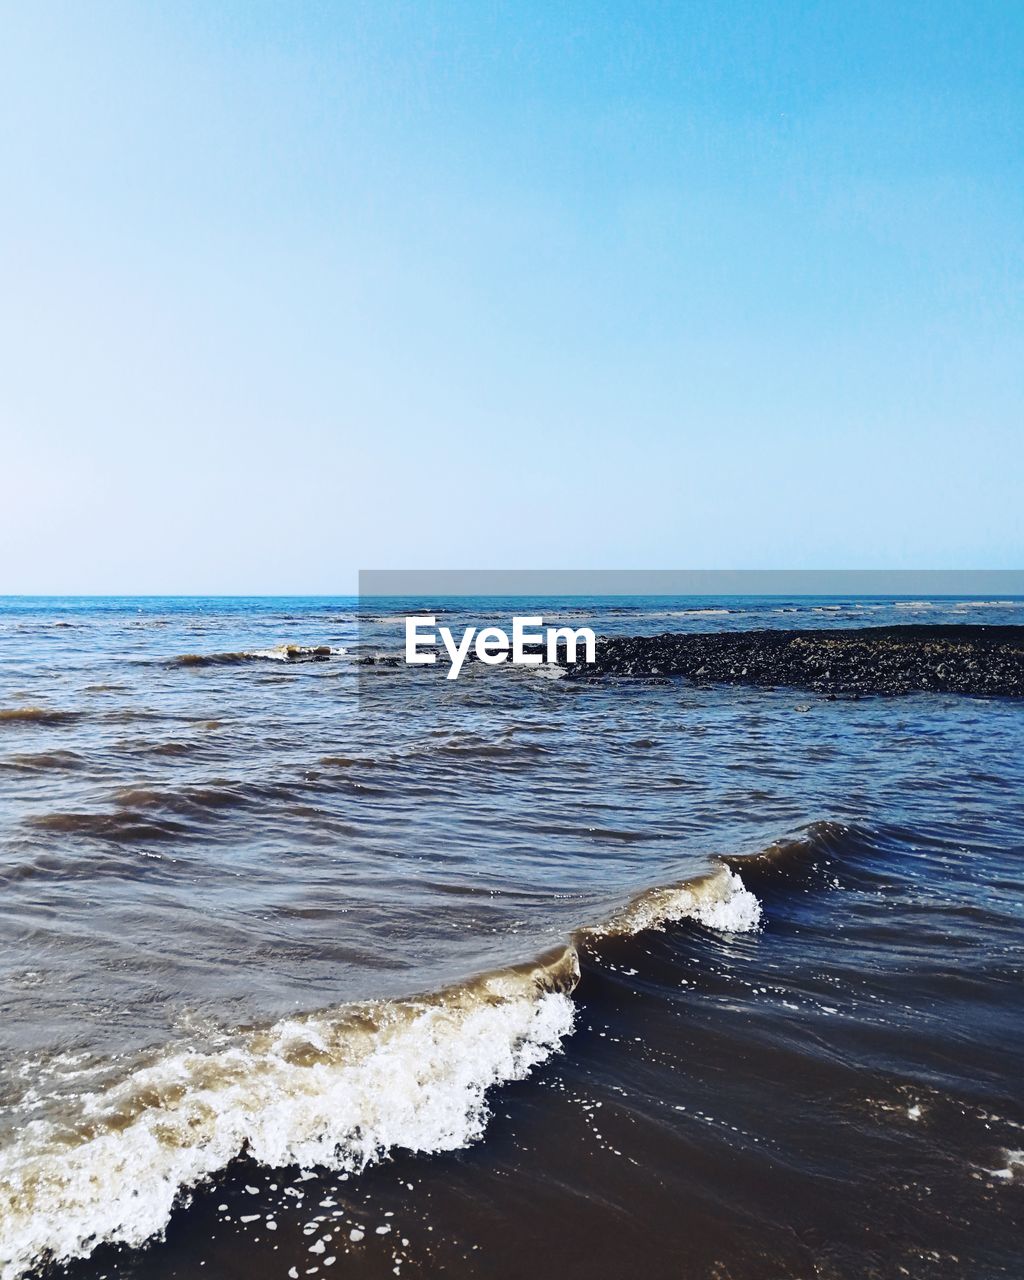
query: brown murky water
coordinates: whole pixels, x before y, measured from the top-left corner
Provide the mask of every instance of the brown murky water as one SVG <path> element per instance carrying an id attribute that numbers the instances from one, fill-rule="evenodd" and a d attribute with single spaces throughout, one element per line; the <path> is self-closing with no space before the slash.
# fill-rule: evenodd
<path id="1" fill-rule="evenodd" d="M 416 1275 L 659 1277 L 1019 1276 L 1024 1150 L 1021 856 L 1024 852 L 1024 707 L 937 695 L 831 702 L 786 690 L 696 689 L 677 683 L 576 688 L 531 673 L 476 669 L 450 684 L 421 671 L 354 665 L 387 624 L 355 621 L 354 601 L 7 601 L 0 605 L 0 882 L 3 886 L 0 1043 L 0 1275 L 10 1280 L 39 1265 L 80 1277 Z M 609 631 L 929 620 L 1019 622 L 1020 603 L 912 602 L 631 602 L 575 602 L 557 607 Z"/>

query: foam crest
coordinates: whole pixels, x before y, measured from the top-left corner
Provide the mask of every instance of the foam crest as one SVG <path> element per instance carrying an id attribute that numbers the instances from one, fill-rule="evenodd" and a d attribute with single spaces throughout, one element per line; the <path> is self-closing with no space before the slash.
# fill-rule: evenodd
<path id="1" fill-rule="evenodd" d="M 746 889 L 739 875 L 723 865 L 707 875 L 682 884 L 653 888 L 639 895 L 622 911 L 600 926 L 586 931 L 593 936 L 631 935 L 650 929 L 662 928 L 669 923 L 685 919 L 694 919 L 710 928 L 726 932 L 751 932 L 760 925 L 762 914 L 761 905 L 755 895 Z"/>
<path id="2" fill-rule="evenodd" d="M 346 647 L 326 645 L 306 646 L 291 644 L 281 644 L 265 648 L 232 652 L 201 654 L 182 654 L 171 660 L 171 665 L 183 667 L 197 667 L 234 665 L 267 660 L 287 663 L 323 661 L 348 653 Z"/>
<path id="3" fill-rule="evenodd" d="M 574 1006 L 568 994 L 579 975 L 575 951 L 569 947 L 553 961 L 504 972 L 425 1000 L 355 1006 L 325 1014 L 282 1021 L 266 1029 L 239 1034 L 206 1051 L 172 1050 L 104 1092 L 80 1097 L 76 1114 L 59 1126 L 51 1120 L 31 1122 L 0 1156 L 0 1279 L 13 1280 L 41 1262 L 85 1256 L 104 1240 L 137 1246 L 162 1232 L 177 1201 L 244 1151 L 271 1168 L 292 1165 L 356 1171 L 398 1149 L 424 1153 L 457 1149 L 480 1138 L 488 1119 L 486 1096 L 491 1087 L 522 1078 L 557 1050 L 573 1028 Z"/>
<path id="4" fill-rule="evenodd" d="M 487 1094 L 492 1088 L 523 1077 L 558 1050 L 575 1025 L 571 994 L 580 976 L 576 947 L 569 945 L 536 962 L 506 969 L 421 999 L 361 1004 L 280 1021 L 268 1027 L 226 1034 L 202 1048 L 173 1047 L 111 1087 L 73 1098 L 61 1119 L 34 1119 L 0 1155 L 0 1280 L 14 1280 L 41 1264 L 89 1255 L 103 1241 L 137 1247 L 162 1233 L 176 1204 L 185 1202 L 190 1192 L 243 1153 L 270 1168 L 293 1166 L 355 1172 L 399 1149 L 424 1154 L 462 1148 L 483 1136 L 488 1117 Z M 691 882 L 648 890 L 603 925 L 581 931 L 588 937 L 630 935 L 688 918 L 728 933 L 754 930 L 761 923 L 761 904 L 729 867 L 723 865 Z"/>
<path id="5" fill-rule="evenodd" d="M 309 646 L 282 644 L 267 648 L 247 651 L 244 656 L 251 659 L 265 659 L 284 662 L 322 659 L 347 654 L 346 647 L 329 645 Z"/>

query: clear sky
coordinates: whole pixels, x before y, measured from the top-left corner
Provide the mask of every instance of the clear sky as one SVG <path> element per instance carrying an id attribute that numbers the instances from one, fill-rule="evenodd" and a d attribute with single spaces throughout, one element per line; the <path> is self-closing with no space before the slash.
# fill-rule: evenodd
<path id="1" fill-rule="evenodd" d="M 343 592 L 361 567 L 1008 568 L 1024 565 L 1024 5 L 1009 3 L 531 2 L 391 3 L 219 0 L 0 4 L 0 592 Z"/>

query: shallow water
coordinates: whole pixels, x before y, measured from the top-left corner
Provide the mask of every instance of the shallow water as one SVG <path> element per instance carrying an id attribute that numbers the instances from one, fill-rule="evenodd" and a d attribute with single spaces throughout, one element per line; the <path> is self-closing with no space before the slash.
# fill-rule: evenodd
<path id="1" fill-rule="evenodd" d="M 0 606 L 0 880 L 4 887 L 0 1093 L 0 1263 L 5 1280 L 47 1254 L 81 1255 L 75 1275 L 272 1275 L 341 1274 L 620 1275 L 637 1266 L 654 1276 L 1014 1276 L 1023 1203 L 1021 856 L 1024 851 L 1024 708 L 1012 702 L 931 695 L 830 702 L 802 692 L 612 682 L 583 689 L 530 672 L 468 667 L 456 683 L 427 671 L 355 663 L 392 642 L 387 602 L 361 614 L 345 600 L 5 601 Z M 1021 601 L 615 601 L 553 601 L 544 614 L 622 634 L 725 627 L 1024 621 Z M 447 602 L 453 624 L 476 611 L 470 602 Z M 694 891 L 643 893 L 688 882 Z"/>

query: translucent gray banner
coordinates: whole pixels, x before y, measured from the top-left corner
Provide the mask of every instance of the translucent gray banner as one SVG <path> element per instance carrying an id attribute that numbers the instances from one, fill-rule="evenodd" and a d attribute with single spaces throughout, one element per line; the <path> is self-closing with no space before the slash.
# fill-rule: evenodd
<path id="1" fill-rule="evenodd" d="M 928 595 L 947 596 L 1024 595 L 1024 570 L 405 570 L 360 570 L 359 597 L 614 596 L 701 596 L 742 595 L 853 596 Z"/>

